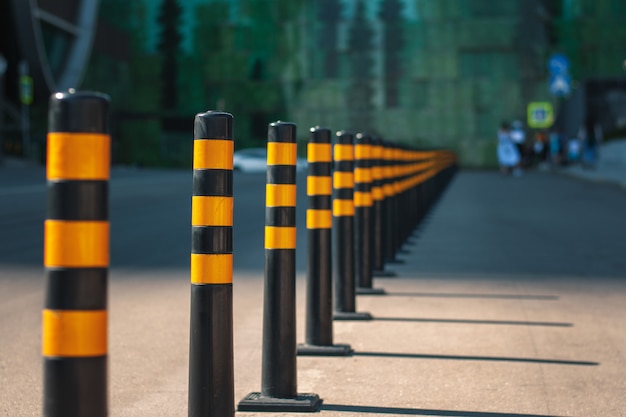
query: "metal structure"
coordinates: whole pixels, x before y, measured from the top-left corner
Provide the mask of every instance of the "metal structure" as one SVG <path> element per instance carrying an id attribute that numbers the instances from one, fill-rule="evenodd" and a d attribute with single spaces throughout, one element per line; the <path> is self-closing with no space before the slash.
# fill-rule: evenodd
<path id="1" fill-rule="evenodd" d="M 10 15 L 14 24 L 17 46 L 18 59 L 24 59 L 30 67 L 35 84 L 38 88 L 38 95 L 46 95 L 51 92 L 64 90 L 77 87 L 80 83 L 87 64 L 96 28 L 96 24 L 99 8 L 99 0 L 10 0 Z"/>

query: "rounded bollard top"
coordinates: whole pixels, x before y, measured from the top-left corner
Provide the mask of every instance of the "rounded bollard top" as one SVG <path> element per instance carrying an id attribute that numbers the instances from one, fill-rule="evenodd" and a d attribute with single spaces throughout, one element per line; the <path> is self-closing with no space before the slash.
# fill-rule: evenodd
<path id="1" fill-rule="evenodd" d="M 268 142 L 279 142 L 296 143 L 296 124 L 289 122 L 276 121 L 269 124 L 268 131 Z"/>
<path id="2" fill-rule="evenodd" d="M 196 114 L 194 121 L 194 139 L 216 139 L 233 140 L 233 116 L 229 113 L 217 111 L 208 111 L 206 112 Z"/>
<path id="3" fill-rule="evenodd" d="M 346 131 L 341 130 L 343 131 L 339 131 L 336 133 L 337 139 L 337 144 L 353 144 L 354 140 L 354 136 L 353 133 Z"/>
<path id="4" fill-rule="evenodd" d="M 322 128 L 318 126 L 310 128 L 310 136 L 309 143 L 331 143 L 331 130 L 326 128 Z"/>
<path id="5" fill-rule="evenodd" d="M 48 127 L 48 132 L 89 133 L 109 133 L 109 111 L 110 99 L 108 95 L 99 92 L 87 91 L 78 91 L 71 89 L 65 92 L 57 92 L 51 95 L 49 100 Z"/>
<path id="6" fill-rule="evenodd" d="M 370 144 L 371 142 L 371 136 L 368 135 L 364 133 L 357 133 L 355 137 L 357 144 Z"/>

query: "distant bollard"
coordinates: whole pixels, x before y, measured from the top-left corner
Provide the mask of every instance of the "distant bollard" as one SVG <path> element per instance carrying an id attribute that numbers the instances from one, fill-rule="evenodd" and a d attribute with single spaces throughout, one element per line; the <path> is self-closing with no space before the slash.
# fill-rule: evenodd
<path id="1" fill-rule="evenodd" d="M 191 417 L 215 416 L 220 417 L 234 416 L 233 319 L 232 281 L 233 255 L 232 247 L 233 209 L 233 116 L 227 113 L 210 111 L 195 115 L 194 127 L 191 270 L 191 307 L 190 330 L 188 414 Z"/>
<path id="2" fill-rule="evenodd" d="M 266 200 L 265 253 L 265 273 L 261 392 L 252 392 L 239 402 L 237 411 L 300 412 L 317 412 L 323 401 L 315 394 L 297 394 L 295 292 L 296 211 L 296 161 L 297 157 L 296 124 L 276 121 L 269 126 L 268 139 Z"/>
<path id="3" fill-rule="evenodd" d="M 406 178 L 404 187 L 406 191 L 409 221 L 410 223 L 407 229 L 405 243 L 411 243 L 410 238 L 414 232 L 421 218 L 421 208 L 419 202 L 419 197 L 420 185 L 417 179 L 418 174 L 417 165 L 417 152 L 413 149 L 407 149 L 405 152 L 405 160 L 407 165 L 406 170 Z"/>
<path id="4" fill-rule="evenodd" d="M 396 172 L 397 170 L 395 156 L 395 145 L 386 141 L 383 152 L 384 168 L 383 168 L 385 180 L 383 188 L 385 195 L 384 215 L 386 219 L 385 248 L 385 262 L 390 263 L 403 263 L 396 257 L 397 249 L 397 237 L 399 224 L 398 221 L 398 206 L 396 196 Z"/>
<path id="5" fill-rule="evenodd" d="M 308 164 L 307 189 L 308 205 L 306 221 L 308 241 L 307 274 L 306 336 L 305 343 L 297 346 L 297 355 L 314 355 L 343 356 L 351 354 L 353 349 L 348 345 L 333 345 L 332 269 L 331 262 L 332 255 L 331 244 L 332 214 L 332 188 L 331 165 L 332 161 L 331 134 L 330 129 L 318 128 L 312 128 L 307 152 Z"/>
<path id="6" fill-rule="evenodd" d="M 397 153 L 397 164 L 398 168 L 397 175 L 397 187 L 400 224 L 398 238 L 398 250 L 402 253 L 407 253 L 402 248 L 407 239 L 411 234 L 413 227 L 414 208 L 411 203 L 410 182 L 411 173 L 410 160 L 410 153 L 407 146 L 399 146 Z"/>
<path id="7" fill-rule="evenodd" d="M 333 319 L 338 320 L 371 320 L 372 316 L 365 312 L 356 312 L 356 295 L 354 241 L 354 217 L 355 213 L 354 198 L 354 134 L 340 131 L 337 136 L 333 154 L 333 226 L 332 230 L 333 238 L 333 266 L 334 294 L 335 298 Z"/>
<path id="8" fill-rule="evenodd" d="M 374 256 L 374 234 L 373 201 L 371 189 L 372 185 L 372 176 L 371 161 L 372 153 L 371 136 L 358 132 L 355 143 L 355 162 L 354 175 L 355 183 L 354 194 L 355 216 L 355 249 L 356 293 L 362 295 L 382 295 L 386 291 L 373 288 L 372 276 L 373 270 L 372 264 Z"/>
<path id="9" fill-rule="evenodd" d="M 394 263 L 405 263 L 397 258 L 401 243 L 401 228 L 406 226 L 403 224 L 404 220 L 402 213 L 400 187 L 400 153 L 401 151 L 399 145 L 395 144 L 392 147 L 391 159 L 392 157 L 392 177 L 393 197 L 392 196 L 393 204 L 394 222 L 393 233 L 393 241 Z"/>
<path id="10" fill-rule="evenodd" d="M 396 145 L 394 152 L 394 179 L 394 189 L 396 204 L 396 213 L 397 221 L 395 249 L 396 253 L 402 253 L 402 247 L 406 234 L 406 230 L 410 227 L 408 208 L 404 186 L 405 175 L 404 148 L 402 145 Z"/>
<path id="11" fill-rule="evenodd" d="M 42 352 L 44 360 L 44 395 L 43 414 L 48 417 L 104 417 L 108 415 L 107 370 L 108 345 L 107 294 L 109 258 L 108 186 L 110 175 L 109 98 L 105 94 L 69 91 L 52 95 L 49 102 L 47 147 L 47 179 L 48 193 L 47 216 L 44 229 L 44 263 L 47 281 L 45 304 L 42 320 Z"/>
<path id="12" fill-rule="evenodd" d="M 384 200 L 383 183 L 384 178 L 383 173 L 383 147 L 381 139 L 377 137 L 372 137 L 372 144 L 371 160 L 372 184 L 371 190 L 373 202 L 373 238 L 372 272 L 374 277 L 393 277 L 397 275 L 393 272 L 385 269 L 385 252 L 383 235 L 385 227 L 383 209 Z"/>

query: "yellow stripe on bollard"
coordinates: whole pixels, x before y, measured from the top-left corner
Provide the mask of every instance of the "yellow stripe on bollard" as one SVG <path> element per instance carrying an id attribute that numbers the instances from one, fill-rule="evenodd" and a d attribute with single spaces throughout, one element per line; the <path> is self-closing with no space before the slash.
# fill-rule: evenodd
<path id="1" fill-rule="evenodd" d="M 233 277 L 233 254 L 191 254 L 191 270 L 190 279 L 192 284 L 228 284 L 232 283 Z"/>
<path id="2" fill-rule="evenodd" d="M 333 200 L 333 215 L 337 217 L 342 216 L 355 216 L 355 208 L 353 200 Z"/>
<path id="3" fill-rule="evenodd" d="M 194 139 L 193 165 L 193 169 L 222 169 L 233 170 L 233 165 L 234 144 L 233 140 L 207 139 Z"/>
<path id="4" fill-rule="evenodd" d="M 307 229 L 332 229 L 332 210 L 322 210 L 308 209 L 306 213 L 306 225 Z"/>
<path id="5" fill-rule="evenodd" d="M 312 163 L 319 162 L 332 162 L 332 145 L 323 143 L 308 143 L 307 148 L 307 158 L 308 162 Z"/>
<path id="6" fill-rule="evenodd" d="M 371 157 L 372 151 L 372 147 L 371 145 L 363 144 L 356 144 L 354 147 L 354 151 L 355 159 L 370 159 Z"/>
<path id="7" fill-rule="evenodd" d="M 297 160 L 297 143 L 267 142 L 267 150 L 268 154 L 267 161 L 268 165 L 295 165 Z"/>
<path id="8" fill-rule="evenodd" d="M 346 189 L 344 188 L 353 189 L 354 187 L 354 172 L 344 172 L 336 171 L 333 175 L 333 187 L 336 189 Z"/>
<path id="9" fill-rule="evenodd" d="M 74 221 L 46 220 L 44 224 L 44 267 L 107 267 L 109 263 L 109 223 L 105 221 Z"/>
<path id="10" fill-rule="evenodd" d="M 110 136 L 106 134 L 88 133 L 78 133 L 50 132 L 47 136 L 47 179 L 52 180 L 60 179 L 73 180 L 107 180 L 110 176 Z"/>
<path id="11" fill-rule="evenodd" d="M 371 183 L 372 180 L 371 169 L 369 168 L 358 167 L 354 169 L 354 178 L 356 183 Z"/>
<path id="12" fill-rule="evenodd" d="M 192 226 L 233 226 L 233 197 L 215 196 L 192 196 Z"/>
<path id="13" fill-rule="evenodd" d="M 313 196 L 314 195 L 332 195 L 332 181 L 331 177 L 327 176 L 322 177 L 314 176 L 307 176 L 307 195 Z"/>
<path id="14" fill-rule="evenodd" d="M 347 144 L 336 144 L 334 147 L 334 161 L 354 161 L 354 146 Z"/>
<path id="15" fill-rule="evenodd" d="M 265 226 L 265 249 L 296 249 L 296 227 L 285 227 Z"/>
<path id="16" fill-rule="evenodd" d="M 372 187 L 372 191 L 371 191 L 373 199 L 378 201 L 379 200 L 383 200 L 385 196 L 384 197 L 383 187 L 378 187 L 374 186 L 376 187 Z"/>
<path id="17" fill-rule="evenodd" d="M 354 206 L 357 207 L 370 207 L 373 205 L 373 201 L 372 197 L 371 192 L 365 192 L 355 191 L 354 194 Z"/>
<path id="18" fill-rule="evenodd" d="M 386 197 L 393 197 L 395 194 L 393 185 L 389 184 L 385 184 L 382 188 L 383 188 L 383 192 Z"/>
<path id="19" fill-rule="evenodd" d="M 292 207 L 296 205 L 296 184 L 266 184 L 266 207 Z"/>
<path id="20" fill-rule="evenodd" d="M 45 357 L 89 357 L 107 355 L 107 312 L 103 310 L 56 310 L 44 309 L 42 315 L 42 352 Z"/>

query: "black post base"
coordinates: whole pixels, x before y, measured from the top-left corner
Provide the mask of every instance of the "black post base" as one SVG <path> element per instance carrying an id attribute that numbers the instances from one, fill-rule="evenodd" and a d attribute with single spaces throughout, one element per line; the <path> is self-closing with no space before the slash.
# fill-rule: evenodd
<path id="1" fill-rule="evenodd" d="M 370 313 L 364 312 L 333 312 L 333 320 L 342 320 L 346 321 L 355 320 L 365 321 L 372 320 L 373 318 Z"/>
<path id="2" fill-rule="evenodd" d="M 258 392 L 252 392 L 245 397 L 238 403 L 237 411 L 278 412 L 315 412 L 319 411 L 323 401 L 317 394 L 299 394 L 293 398 L 277 398 L 264 396 Z"/>
<path id="3" fill-rule="evenodd" d="M 357 295 L 385 295 L 386 293 L 387 292 L 383 289 L 379 288 L 373 288 L 357 287 L 355 291 Z"/>
<path id="4" fill-rule="evenodd" d="M 351 356 L 354 352 L 350 345 L 340 344 L 331 345 L 325 346 L 319 345 L 301 344 L 297 344 L 297 355 L 302 356 Z"/>
<path id="5" fill-rule="evenodd" d="M 383 278 L 392 278 L 397 277 L 397 274 L 395 272 L 387 270 L 373 270 L 372 273 L 374 277 Z"/>

